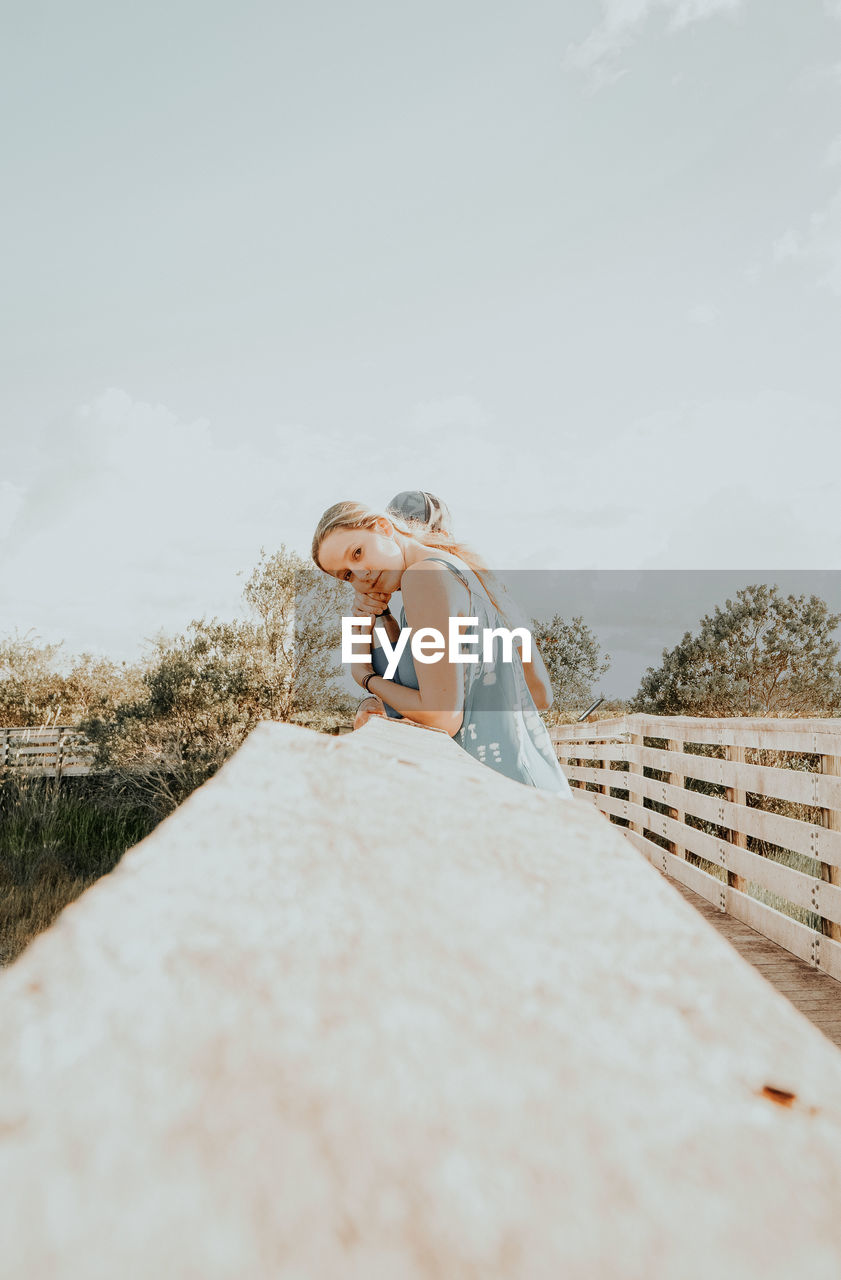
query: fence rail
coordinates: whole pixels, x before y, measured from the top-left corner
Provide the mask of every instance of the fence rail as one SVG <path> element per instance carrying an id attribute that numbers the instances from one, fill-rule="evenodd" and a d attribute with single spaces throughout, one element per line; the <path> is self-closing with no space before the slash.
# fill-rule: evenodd
<path id="1" fill-rule="evenodd" d="M 629 715 L 592 723 L 556 726 L 550 730 L 558 757 L 577 797 L 585 799 L 622 826 L 629 840 L 658 868 L 816 968 L 841 981 L 841 719 L 706 719 Z"/>
<path id="2" fill-rule="evenodd" d="M 71 726 L 55 726 L 48 728 L 0 728 L 0 773 L 7 770 L 18 775 L 55 777 L 83 775 L 91 772 L 90 757 L 90 745 L 84 735 Z"/>

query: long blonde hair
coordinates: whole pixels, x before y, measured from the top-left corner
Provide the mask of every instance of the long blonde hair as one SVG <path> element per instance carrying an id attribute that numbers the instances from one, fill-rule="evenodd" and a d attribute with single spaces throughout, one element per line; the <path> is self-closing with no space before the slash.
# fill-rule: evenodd
<path id="1" fill-rule="evenodd" d="M 409 521 L 390 512 L 385 513 L 377 512 L 365 504 L 352 501 L 345 501 L 334 504 L 325 511 L 318 523 L 312 540 L 312 557 L 316 565 L 324 571 L 318 557 L 319 548 L 327 534 L 338 528 L 371 528 L 383 514 L 401 533 L 429 548 L 445 551 L 463 560 L 476 575 L 497 611 L 504 616 L 504 611 L 492 593 L 488 585 L 493 575 L 477 553 L 467 544 L 454 538 L 448 530 L 440 529 L 434 531 L 415 521 Z"/>

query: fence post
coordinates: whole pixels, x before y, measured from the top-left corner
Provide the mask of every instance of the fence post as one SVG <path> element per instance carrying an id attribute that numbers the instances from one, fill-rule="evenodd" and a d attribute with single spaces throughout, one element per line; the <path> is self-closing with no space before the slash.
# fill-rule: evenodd
<path id="1" fill-rule="evenodd" d="M 643 797 L 641 793 L 632 790 L 633 775 L 643 776 L 643 767 L 639 760 L 632 758 L 629 762 L 628 795 L 629 804 L 643 805 Z M 632 749 L 641 750 L 643 743 L 643 734 L 632 733 L 629 739 Z M 642 835 L 644 831 L 644 824 L 631 818 L 629 824 L 631 830 Z"/>
<path id="2" fill-rule="evenodd" d="M 746 763 L 746 748 L 739 746 L 729 746 L 725 746 L 725 759 L 734 763 Z M 728 869 L 727 874 L 727 885 L 743 893 L 747 892 L 747 879 Z M 746 805 L 746 791 L 728 786 L 726 790 L 726 799 L 736 805 Z M 728 829 L 728 842 L 739 848 L 747 848 L 747 838 L 746 834 L 736 829 Z"/>
<path id="3" fill-rule="evenodd" d="M 5 771 L 8 765 L 9 745 L 9 733 L 8 728 L 2 728 L 2 741 L 0 744 L 0 770 Z"/>
<path id="4" fill-rule="evenodd" d="M 61 778 L 63 765 L 65 741 L 65 737 L 60 728 L 56 731 L 58 732 L 56 763 L 56 769 L 55 776 L 58 781 Z"/>
<path id="5" fill-rule="evenodd" d="M 581 766 L 581 758 L 571 755 L 566 757 L 566 763 L 568 767 L 575 768 Z M 579 779 L 570 779 L 569 784 L 572 788 L 586 790 L 585 783 Z M 573 737 L 566 740 L 572 745 L 577 741 Z"/>
<path id="6" fill-rule="evenodd" d="M 608 767 L 610 762 L 605 760 L 606 748 L 606 743 L 597 743 L 592 745 L 593 758 L 596 762 L 597 769 L 602 770 Z M 608 788 L 604 785 L 598 782 L 596 786 L 598 794 L 607 794 Z"/>
<path id="7" fill-rule="evenodd" d="M 685 784 L 685 776 L 681 773 L 668 772 L 667 780 L 670 785 L 683 788 Z M 667 744 L 667 751 L 683 753 L 683 740 L 668 739 Z M 686 853 L 685 847 L 675 842 L 670 841 L 672 855 L 685 859 Z M 674 807 L 670 807 L 670 816 L 675 820 L 681 823 L 685 822 L 685 811 Z"/>
<path id="8" fill-rule="evenodd" d="M 841 757 L 821 755 L 821 774 L 837 777 L 841 775 Z M 841 830 L 841 814 L 838 810 L 821 808 L 821 824 L 828 829 L 836 831 Z M 841 924 L 820 917 L 820 933 L 837 941 L 841 941 Z M 821 879 L 833 885 L 841 885 L 841 869 L 821 862 Z"/>

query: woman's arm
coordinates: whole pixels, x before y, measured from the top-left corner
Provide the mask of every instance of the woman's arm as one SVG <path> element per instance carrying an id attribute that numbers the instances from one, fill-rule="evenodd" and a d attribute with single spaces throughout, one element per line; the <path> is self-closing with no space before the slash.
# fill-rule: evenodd
<path id="1" fill-rule="evenodd" d="M 384 628 L 392 645 L 396 642 L 399 635 L 399 625 L 397 619 L 390 611 L 383 618 L 382 613 L 388 607 L 391 593 L 367 593 L 356 587 L 354 598 L 354 616 L 371 617 L 373 620 L 372 633 L 379 627 Z M 372 635 L 372 644 L 379 645 L 376 636 Z"/>
<path id="2" fill-rule="evenodd" d="M 550 679 L 533 637 L 531 651 L 532 655 L 530 662 L 522 661 L 523 669 L 528 688 L 538 710 L 547 710 L 552 704 L 554 697 Z M 522 644 L 519 638 L 515 638 L 515 642 L 522 658 Z"/>
<path id="3" fill-rule="evenodd" d="M 445 652 L 437 661 L 429 663 L 415 661 L 419 689 L 415 690 L 378 676 L 368 681 L 368 690 L 406 717 L 432 728 L 443 729 L 452 737 L 459 731 L 463 717 L 464 684 L 462 664 L 450 663 Z M 464 603 L 457 593 L 463 589 L 447 570 L 435 563 L 422 561 L 404 572 L 401 585 L 406 621 L 414 634 L 422 628 L 433 627 L 447 639 L 450 616 L 457 616 Z"/>
<path id="4" fill-rule="evenodd" d="M 528 662 L 523 659 L 521 639 L 517 637 L 514 642 L 520 654 L 527 686 L 538 710 L 546 710 L 552 705 L 554 694 L 549 676 L 532 634 L 531 658 Z M 506 619 L 512 627 L 525 626 L 531 634 L 532 628 L 520 607 L 513 598 L 504 582 L 495 578 L 495 584 Z"/>

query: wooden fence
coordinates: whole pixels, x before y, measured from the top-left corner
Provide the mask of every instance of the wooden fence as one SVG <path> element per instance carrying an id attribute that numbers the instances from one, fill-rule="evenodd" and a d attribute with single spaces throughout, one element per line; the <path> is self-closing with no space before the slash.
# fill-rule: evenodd
<path id="1" fill-rule="evenodd" d="M 0 728 L 0 773 L 6 770 L 29 776 L 68 776 L 88 774 L 91 770 L 89 759 L 89 745 L 83 735 L 71 726 L 55 726 L 48 728 Z"/>
<path id="2" fill-rule="evenodd" d="M 558 756 L 576 796 L 590 802 L 623 828 L 628 839 L 658 868 L 816 968 L 841 981 L 841 719 L 708 719 L 630 715 L 598 722 L 556 726 L 550 731 Z"/>

